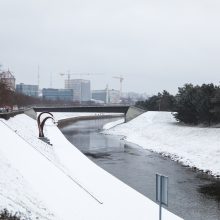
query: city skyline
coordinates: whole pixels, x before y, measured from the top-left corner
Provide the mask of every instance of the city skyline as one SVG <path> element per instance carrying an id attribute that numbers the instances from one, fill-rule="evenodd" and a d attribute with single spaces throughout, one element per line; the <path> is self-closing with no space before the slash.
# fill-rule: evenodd
<path id="1" fill-rule="evenodd" d="M 0 44 L 0 63 L 5 69 L 9 69 L 16 74 L 17 82 L 23 82 L 29 84 L 37 81 L 38 64 L 40 68 L 40 88 L 50 87 L 51 74 L 53 79 L 52 83 L 54 88 L 62 88 L 64 79 L 60 77 L 59 73 L 65 73 L 69 70 L 73 73 L 105 73 L 98 76 L 82 77 L 93 81 L 93 88 L 100 89 L 107 84 L 114 89 L 120 88 L 118 80 L 111 78 L 116 75 L 122 75 L 125 79 L 123 85 L 123 92 L 135 91 L 141 93 L 154 94 L 164 89 L 175 95 L 178 87 L 190 82 L 194 84 L 211 83 L 219 85 L 220 59 L 220 30 L 219 26 L 220 14 L 220 3 L 216 0 L 188 0 L 181 2 L 169 0 L 165 3 L 161 0 L 154 1 L 150 0 L 146 1 L 141 0 L 133 1 L 118 0 L 106 1 L 97 0 L 91 1 L 65 0 L 61 2 L 57 0 L 52 1 L 46 0 L 33 1 L 27 0 L 16 1 L 10 0 L 1 0 L 0 5 L 0 23 L 1 27 Z"/>

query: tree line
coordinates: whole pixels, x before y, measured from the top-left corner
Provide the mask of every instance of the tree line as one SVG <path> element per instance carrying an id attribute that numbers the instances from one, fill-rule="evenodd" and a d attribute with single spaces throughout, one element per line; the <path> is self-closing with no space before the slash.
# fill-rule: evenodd
<path id="1" fill-rule="evenodd" d="M 165 90 L 161 93 L 152 96 L 146 100 L 137 102 L 136 105 L 146 109 L 150 111 L 168 111 L 172 112 L 177 121 L 183 122 L 189 124 L 204 124 L 209 125 L 213 124 L 220 123 L 220 111 L 214 111 L 216 104 L 216 102 L 220 101 L 220 87 L 215 85 L 211 83 L 212 84 L 204 84 L 200 86 L 198 85 L 195 86 L 191 84 L 186 84 L 182 87 L 178 87 L 178 92 L 175 96 L 171 94 Z"/>

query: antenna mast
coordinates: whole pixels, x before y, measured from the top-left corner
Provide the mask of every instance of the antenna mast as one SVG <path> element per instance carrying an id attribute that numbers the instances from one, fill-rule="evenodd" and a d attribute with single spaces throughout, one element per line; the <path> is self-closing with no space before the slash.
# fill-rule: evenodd
<path id="1" fill-rule="evenodd" d="M 50 73 L 50 88 L 54 87 L 53 86 L 53 84 L 52 73 Z"/>
<path id="2" fill-rule="evenodd" d="M 37 73 L 38 75 L 37 74 L 38 80 L 38 88 L 40 88 L 40 66 L 38 65 Z"/>

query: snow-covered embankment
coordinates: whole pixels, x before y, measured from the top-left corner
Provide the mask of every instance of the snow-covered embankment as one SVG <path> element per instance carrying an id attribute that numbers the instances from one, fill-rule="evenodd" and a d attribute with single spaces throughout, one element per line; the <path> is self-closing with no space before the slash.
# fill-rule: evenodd
<path id="1" fill-rule="evenodd" d="M 38 133 L 36 121 L 25 115 L 19 115 L 7 121 L 0 119 L 0 131 L 1 135 L 0 156 L 1 173 L 0 180 L 0 208 L 6 208 L 14 212 L 18 211 L 22 212 L 24 216 L 30 219 L 62 219 L 67 220 L 72 219 L 79 220 L 83 219 L 102 220 L 129 220 L 144 219 L 154 220 L 158 219 L 158 206 L 150 200 L 129 187 L 93 163 L 71 144 L 63 135 L 55 125 L 50 123 L 46 125 L 45 133 L 54 146 L 50 146 L 38 139 Z M 164 210 L 164 220 L 178 220 L 179 218 L 168 211 Z"/>
<path id="2" fill-rule="evenodd" d="M 184 164 L 191 167 L 195 167 L 216 176 L 220 176 L 220 128 L 209 128 L 189 126 L 178 124 L 170 112 L 148 112 L 127 123 L 115 127 L 109 130 L 104 131 L 105 134 L 108 134 L 124 136 L 127 141 L 134 143 L 144 148 L 160 153 Z M 111 124 L 107 125 L 111 127 Z"/>
<path id="3" fill-rule="evenodd" d="M 84 113 L 80 113 L 76 112 L 72 113 L 54 112 L 53 114 L 57 121 L 59 121 L 58 126 L 61 127 L 67 126 L 67 125 L 75 122 L 81 120 L 102 119 L 100 118 L 109 118 L 124 117 L 124 114 L 122 113 L 90 113 L 92 112 Z"/>

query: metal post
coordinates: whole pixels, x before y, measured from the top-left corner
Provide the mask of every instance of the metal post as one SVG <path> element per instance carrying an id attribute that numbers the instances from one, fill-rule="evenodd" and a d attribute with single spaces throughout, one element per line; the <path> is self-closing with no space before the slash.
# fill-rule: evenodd
<path id="1" fill-rule="evenodd" d="M 160 199 L 159 212 L 159 220 L 163 219 L 162 218 L 162 176 L 160 176 Z"/>
<path id="2" fill-rule="evenodd" d="M 168 206 L 168 177 L 158 174 L 156 174 L 156 200 L 159 204 L 159 220 L 162 220 L 162 205 Z"/>

